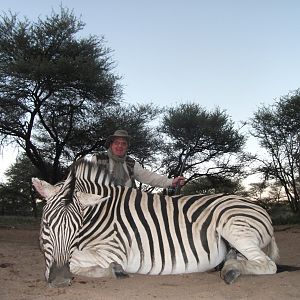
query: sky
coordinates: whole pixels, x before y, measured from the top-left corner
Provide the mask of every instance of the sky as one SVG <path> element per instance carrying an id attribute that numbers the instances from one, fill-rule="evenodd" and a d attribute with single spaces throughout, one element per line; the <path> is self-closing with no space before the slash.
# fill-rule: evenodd
<path id="1" fill-rule="evenodd" d="M 300 1 L 296 0 L 183 0 L 84 0 L 25 0 L 0 0 L 0 15 L 9 11 L 17 13 L 20 18 L 26 17 L 32 21 L 49 16 L 53 10 L 58 12 L 61 5 L 72 10 L 86 25 L 79 35 L 84 36 L 94 35 L 105 38 L 107 47 L 113 50 L 112 57 L 116 64 L 114 74 L 122 76 L 123 94 L 123 101 L 132 104 L 152 103 L 161 106 L 175 106 L 181 103 L 191 102 L 198 103 L 209 111 L 218 107 L 226 112 L 236 124 L 249 120 L 260 105 L 271 105 L 277 99 L 290 93 L 300 87 L 299 73 L 300 67 L 300 24 L 299 20 L 300 10 Z M 16 153 L 14 149 L 4 149 L 0 155 L 0 178 Z"/>

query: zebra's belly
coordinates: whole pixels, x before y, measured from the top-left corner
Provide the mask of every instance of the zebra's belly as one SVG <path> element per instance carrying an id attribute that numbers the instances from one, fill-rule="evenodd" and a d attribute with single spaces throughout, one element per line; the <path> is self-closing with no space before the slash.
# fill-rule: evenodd
<path id="1" fill-rule="evenodd" d="M 171 254 L 167 253 L 164 255 L 149 255 L 149 253 L 142 253 L 137 249 L 132 248 L 129 253 L 127 263 L 123 266 L 125 271 L 129 273 L 135 273 L 153 275 L 181 274 L 186 273 L 203 272 L 208 271 L 219 265 L 224 260 L 226 253 L 226 247 L 222 241 L 220 244 L 210 249 L 209 255 L 204 250 L 197 252 L 200 253 L 197 258 L 193 255 L 184 255 L 179 251 L 174 253 L 173 258 Z"/>

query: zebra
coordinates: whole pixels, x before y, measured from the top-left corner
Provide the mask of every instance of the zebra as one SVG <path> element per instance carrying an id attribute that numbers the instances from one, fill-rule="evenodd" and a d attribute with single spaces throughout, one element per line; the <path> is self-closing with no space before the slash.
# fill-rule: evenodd
<path id="1" fill-rule="evenodd" d="M 216 194 L 210 195 L 168 196 L 144 192 L 137 189 L 121 186 L 115 186 L 107 170 L 98 164 L 96 158 L 92 156 L 82 158 L 75 162 L 63 184 L 55 186 L 36 178 L 31 179 L 36 191 L 46 199 L 41 222 L 40 243 L 45 259 L 45 277 L 50 286 L 66 286 L 71 284 L 74 274 L 92 277 L 101 277 L 110 276 L 122 278 L 134 273 L 153 275 L 178 274 L 209 271 L 222 264 L 221 277 L 226 283 L 231 284 L 242 274 L 275 274 L 277 269 L 276 262 L 279 257 L 279 251 L 275 240 L 273 226 L 269 215 L 264 209 L 248 199 L 235 195 Z M 267 254 L 261 249 L 267 248 Z"/>

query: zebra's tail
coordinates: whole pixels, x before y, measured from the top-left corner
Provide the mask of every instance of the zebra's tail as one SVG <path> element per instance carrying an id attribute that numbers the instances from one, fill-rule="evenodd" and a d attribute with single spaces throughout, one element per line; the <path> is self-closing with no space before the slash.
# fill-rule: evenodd
<path id="1" fill-rule="evenodd" d="M 267 250 L 267 254 L 270 258 L 272 260 L 275 262 L 279 261 L 279 250 L 274 236 L 272 236 L 272 238 L 268 246 L 267 247 L 266 252 Z"/>
<path id="2" fill-rule="evenodd" d="M 277 272 L 275 273 L 288 272 L 299 271 L 300 269 L 300 267 L 287 265 L 276 264 L 277 268 Z"/>

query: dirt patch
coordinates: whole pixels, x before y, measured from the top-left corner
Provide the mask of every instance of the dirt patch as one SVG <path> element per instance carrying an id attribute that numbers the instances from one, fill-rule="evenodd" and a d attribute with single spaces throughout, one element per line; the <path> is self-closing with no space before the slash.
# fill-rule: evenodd
<path id="1" fill-rule="evenodd" d="M 133 275 L 128 279 L 120 280 L 106 278 L 94 279 L 79 277 L 75 278 L 72 286 L 67 288 L 49 288 L 44 280 L 44 263 L 42 254 L 39 249 L 38 241 L 39 229 L 22 229 L 0 228 L 0 300 L 22 300 L 49 299 L 67 300 L 120 299 L 221 299 L 253 299 L 257 300 L 264 299 L 300 299 L 300 271 L 279 273 L 275 275 L 251 276 L 244 276 L 232 285 L 226 285 L 221 279 L 218 272 L 212 272 L 182 275 L 164 276 L 155 276 Z M 275 236 L 280 250 L 281 258 L 280 263 L 289 265 L 300 266 L 300 226 L 282 226 L 276 228 Z"/>

